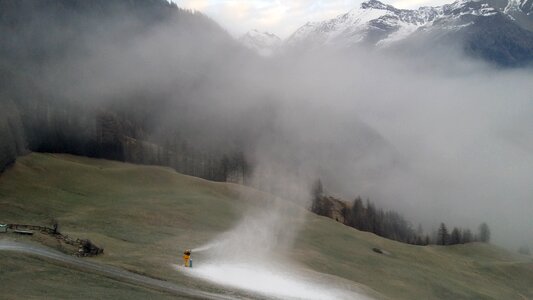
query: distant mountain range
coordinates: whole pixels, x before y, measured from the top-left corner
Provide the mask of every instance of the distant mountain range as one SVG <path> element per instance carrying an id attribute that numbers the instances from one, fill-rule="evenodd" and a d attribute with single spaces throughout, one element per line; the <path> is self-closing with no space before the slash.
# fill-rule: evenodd
<path id="1" fill-rule="evenodd" d="M 319 22 L 309 22 L 299 28 L 282 43 L 281 48 L 285 51 L 299 51 L 324 47 L 345 49 L 356 46 L 373 47 L 380 49 L 393 49 L 404 48 L 421 50 L 438 45 L 458 45 L 468 54 L 504 66 L 520 66 L 533 61 L 533 0 L 485 0 L 477 1 L 461 0 L 454 3 L 436 7 L 422 7 L 415 10 L 399 9 L 376 0 L 370 0 L 363 3 L 357 8 L 331 19 Z M 246 45 L 255 45 L 257 52 L 263 52 L 260 40 L 254 42 L 254 36 L 263 40 L 264 36 L 246 34 Z"/>

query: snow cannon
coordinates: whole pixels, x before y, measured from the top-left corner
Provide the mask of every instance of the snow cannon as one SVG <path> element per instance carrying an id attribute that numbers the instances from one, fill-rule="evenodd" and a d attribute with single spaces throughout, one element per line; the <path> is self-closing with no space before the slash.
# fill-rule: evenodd
<path id="1" fill-rule="evenodd" d="M 192 267 L 192 264 L 191 251 L 192 250 L 188 249 L 186 251 L 185 249 L 183 256 L 184 266 L 187 267 Z"/>

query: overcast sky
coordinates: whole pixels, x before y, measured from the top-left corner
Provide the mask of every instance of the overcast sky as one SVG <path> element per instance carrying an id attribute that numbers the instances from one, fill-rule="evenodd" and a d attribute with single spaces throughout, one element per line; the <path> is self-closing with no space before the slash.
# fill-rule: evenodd
<path id="1" fill-rule="evenodd" d="M 197 10 L 202 12 L 215 20 L 235 36 L 239 36 L 252 29 L 274 33 L 282 38 L 286 38 L 298 28 L 307 22 L 325 20 L 339 15 L 359 6 L 362 0 L 248 0 L 170 0 L 177 3 L 179 7 Z M 399 8 L 417 8 L 421 6 L 429 6 L 440 5 L 453 2 L 453 0 L 384 0 L 383 2 Z"/>

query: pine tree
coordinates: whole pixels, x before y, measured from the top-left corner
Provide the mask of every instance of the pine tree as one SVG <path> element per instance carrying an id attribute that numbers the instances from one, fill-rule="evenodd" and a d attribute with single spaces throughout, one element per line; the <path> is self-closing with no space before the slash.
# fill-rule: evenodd
<path id="1" fill-rule="evenodd" d="M 461 242 L 461 234 L 460 230 L 456 227 L 453 228 L 450 239 L 450 244 L 453 245 L 460 244 Z"/>
<path id="2" fill-rule="evenodd" d="M 366 216 L 367 217 L 366 220 L 367 221 L 366 228 L 371 232 L 375 232 L 376 224 L 376 211 L 375 206 L 371 203 L 369 199 L 367 199 Z"/>
<path id="3" fill-rule="evenodd" d="M 311 194 L 312 192 L 312 204 L 311 211 L 317 214 L 321 215 L 325 215 L 326 213 L 324 207 L 323 207 L 325 203 L 322 201 L 323 195 L 324 197 L 323 187 L 322 183 L 320 179 L 317 179 L 314 184 L 313 183 Z"/>
<path id="4" fill-rule="evenodd" d="M 443 223 L 441 223 L 439 229 L 438 228 L 437 244 L 440 245 L 447 245 L 449 240 L 449 234 L 446 225 Z"/>
<path id="5" fill-rule="evenodd" d="M 487 224 L 486 223 L 482 223 L 479 227 L 479 241 L 484 243 L 488 243 L 490 240 L 490 230 Z"/>
<path id="6" fill-rule="evenodd" d="M 351 226 L 352 226 L 357 229 L 361 230 L 365 230 L 364 226 L 365 220 L 364 222 L 365 214 L 365 208 L 362 200 L 361 197 L 357 197 L 354 202 L 352 206 L 351 215 Z"/>
<path id="7" fill-rule="evenodd" d="M 312 196 L 315 198 L 320 198 L 322 197 L 324 193 L 323 189 L 323 185 L 320 179 L 317 179 L 314 183 L 312 189 Z"/>
<path id="8" fill-rule="evenodd" d="M 462 236 L 462 240 L 461 242 L 465 244 L 467 243 L 471 243 L 473 240 L 473 236 L 471 231 L 469 230 L 471 229 L 465 229 L 463 232 Z"/>

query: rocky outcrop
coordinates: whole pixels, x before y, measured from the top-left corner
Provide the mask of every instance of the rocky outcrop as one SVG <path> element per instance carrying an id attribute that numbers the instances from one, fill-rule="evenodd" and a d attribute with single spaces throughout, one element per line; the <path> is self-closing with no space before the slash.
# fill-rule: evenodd
<path id="1" fill-rule="evenodd" d="M 320 197 L 316 197 L 314 201 L 312 207 L 313 212 L 319 215 L 328 217 L 337 221 L 344 224 L 348 221 L 346 217 L 348 212 L 348 205 L 344 202 L 333 197 L 329 196 L 324 196 Z"/>

